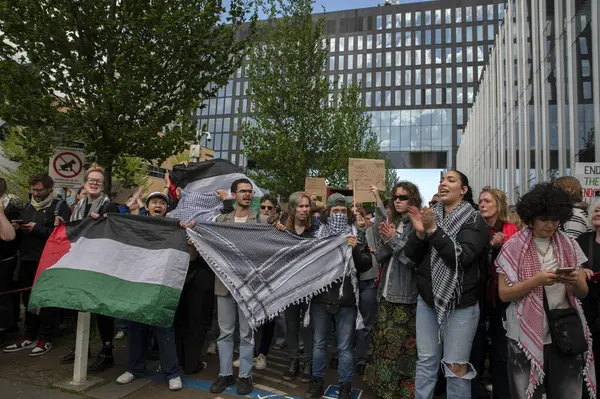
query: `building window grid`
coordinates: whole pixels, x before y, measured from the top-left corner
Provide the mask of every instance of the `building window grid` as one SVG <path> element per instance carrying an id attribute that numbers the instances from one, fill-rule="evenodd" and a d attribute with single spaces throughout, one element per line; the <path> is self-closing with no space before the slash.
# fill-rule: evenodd
<path id="1" fill-rule="evenodd" d="M 473 11 L 476 11 L 476 21 L 491 21 L 475 27 L 477 37 L 473 38 L 473 32 L 467 33 L 467 41 L 477 43 L 494 40 L 495 30 L 494 18 L 501 20 L 504 14 L 504 4 L 498 4 L 497 13 L 494 5 L 475 7 L 455 8 L 453 14 L 451 9 L 441 9 L 439 17 L 434 10 L 435 25 L 444 25 L 438 19 L 443 17 L 445 24 L 451 23 L 453 15 L 456 23 L 461 23 L 464 15 L 466 22 L 473 22 Z M 247 95 L 248 82 L 246 80 L 244 93 L 240 93 L 240 81 L 234 82 L 230 81 L 226 87 L 220 89 L 219 96 L 214 102 L 208 102 L 206 110 L 198 109 L 198 114 L 226 114 L 239 107 L 240 101 L 231 99 L 232 96 Z M 462 63 L 463 48 L 458 47 L 435 48 L 436 64 L 444 63 L 454 65 L 446 70 L 445 84 L 452 84 L 455 66 L 452 55 L 452 48 L 456 49 L 455 63 Z M 425 103 L 429 105 L 452 104 L 453 88 L 431 90 L 427 88 Z M 462 26 L 458 26 L 454 29 L 441 26 L 444 30 L 440 41 L 436 28 L 436 44 L 449 44 L 462 42 Z M 335 52 L 354 52 L 354 36 L 330 38 L 330 51 Z M 415 31 L 410 30 L 405 32 L 405 45 L 412 48 L 414 36 L 414 46 L 431 45 L 431 30 L 425 30 L 425 43 L 420 40 L 421 30 Z M 480 64 L 489 58 L 482 49 L 491 47 L 492 44 L 467 46 L 467 62 L 476 62 Z M 431 26 L 431 12 L 424 11 L 425 21 L 421 21 L 421 12 L 404 13 L 405 26 Z M 431 50 L 428 57 L 418 48 L 413 55 L 411 50 L 405 52 L 405 66 L 419 66 L 431 60 Z M 343 71 L 345 60 L 348 71 L 354 68 L 354 55 L 338 55 L 338 57 L 330 57 L 329 69 Z M 404 98 L 404 105 L 421 104 L 421 89 L 415 90 L 407 89 L 399 95 Z M 467 83 L 472 83 L 475 76 L 479 77 L 483 69 L 483 65 L 466 65 Z M 392 48 L 392 31 L 385 35 L 385 43 L 381 34 L 377 37 L 376 48 Z M 376 104 L 391 105 L 392 92 L 386 90 L 385 99 L 381 99 L 383 92 L 376 93 Z M 474 100 L 475 86 L 465 86 L 466 92 L 466 103 L 471 104 Z M 581 64 L 581 77 L 589 77 L 589 60 Z M 356 50 L 363 50 L 364 35 L 356 35 Z M 464 84 L 462 66 L 456 69 L 457 83 Z M 394 15 L 385 15 L 385 29 L 391 29 Z M 402 67 L 402 51 L 395 51 L 396 67 Z M 392 52 L 387 52 L 385 56 L 385 68 L 391 68 Z M 243 67 L 245 77 L 248 73 L 248 64 L 236 71 L 235 77 L 241 78 Z M 385 87 L 391 86 L 391 71 L 385 71 Z M 402 28 L 402 14 L 396 14 L 395 28 Z M 402 32 L 396 32 L 396 46 L 402 46 Z M 357 54 L 356 68 L 363 68 L 362 54 Z M 462 87 L 458 87 L 456 91 L 457 104 L 462 98 Z M 372 35 L 367 35 L 367 49 L 372 49 Z M 415 84 L 420 84 L 421 69 L 415 76 Z M 435 68 L 436 76 L 436 84 L 442 84 L 437 72 L 443 69 Z M 229 144 L 223 144 L 219 150 L 225 154 Z M 348 83 L 354 80 L 352 73 L 348 73 L 346 79 Z M 344 81 L 344 75 L 340 74 L 337 81 L 338 85 Z M 242 101 L 244 113 L 247 109 L 247 101 Z M 362 81 L 362 73 L 358 73 L 356 81 Z M 412 69 L 408 81 L 412 86 Z M 399 90 L 395 90 L 393 97 L 397 98 Z M 367 104 L 367 95 L 362 97 Z M 396 72 L 396 85 L 398 82 L 398 73 Z M 337 68 L 334 59 L 338 58 Z M 218 125 L 213 121 L 216 130 Z M 229 129 L 222 125 L 221 129 Z M 582 49 L 583 54 L 588 49 Z M 231 107 L 235 101 L 236 107 Z M 472 54 L 477 50 L 477 55 Z M 376 80 L 381 81 L 381 76 Z M 377 68 L 384 66 L 380 64 Z M 239 121 L 235 120 L 234 125 Z"/>

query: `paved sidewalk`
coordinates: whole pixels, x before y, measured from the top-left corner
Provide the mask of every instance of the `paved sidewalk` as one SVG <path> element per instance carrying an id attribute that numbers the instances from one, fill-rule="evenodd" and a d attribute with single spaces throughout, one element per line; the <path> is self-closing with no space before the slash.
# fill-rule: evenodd
<path id="1" fill-rule="evenodd" d="M 157 399 L 161 398 L 178 399 L 190 398 L 207 399 L 223 399 L 240 398 L 235 393 L 235 386 L 218 395 L 209 393 L 209 387 L 218 374 L 218 356 L 205 356 L 203 360 L 208 363 L 207 369 L 195 375 L 183 377 L 184 389 L 178 392 L 169 392 L 168 386 L 161 373 L 157 373 L 158 361 L 147 361 L 147 368 L 149 376 L 126 385 L 119 385 L 115 383 L 116 378 L 126 370 L 127 356 L 127 340 L 115 341 L 115 366 L 105 372 L 95 375 L 103 381 L 81 394 L 63 391 L 54 387 L 57 382 L 68 380 L 72 377 L 73 365 L 59 365 L 59 358 L 70 350 L 73 343 L 71 337 L 62 337 L 55 340 L 53 349 L 43 356 L 33 358 L 29 356 L 29 350 L 9 354 L 0 352 L 0 396 L 4 398 L 38 398 L 61 399 L 91 398 L 98 399 Z M 281 377 L 286 368 L 287 358 L 285 350 L 272 350 L 267 358 L 269 367 L 265 370 L 254 370 L 255 393 L 246 397 L 257 399 L 302 399 L 308 386 L 296 380 L 292 382 L 283 381 Z M 374 399 L 375 395 L 363 384 L 359 376 L 355 376 L 353 386 L 361 390 L 360 399 Z M 326 380 L 327 384 L 336 385 L 337 373 L 333 370 L 329 370 Z M 96 342 L 91 345 L 93 359 L 97 354 L 101 345 Z M 358 398 L 358 391 L 354 399 Z"/>

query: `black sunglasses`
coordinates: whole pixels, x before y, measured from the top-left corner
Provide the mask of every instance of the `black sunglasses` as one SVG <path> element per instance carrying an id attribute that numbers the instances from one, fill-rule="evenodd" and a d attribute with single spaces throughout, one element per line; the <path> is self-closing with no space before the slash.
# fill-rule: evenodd
<path id="1" fill-rule="evenodd" d="M 409 196 L 407 195 L 397 195 L 392 197 L 392 200 L 395 201 L 399 200 L 400 201 L 405 201 L 409 200 Z"/>
<path id="2" fill-rule="evenodd" d="M 261 205 L 260 208 L 262 210 L 273 210 L 273 206 L 269 206 Z"/>

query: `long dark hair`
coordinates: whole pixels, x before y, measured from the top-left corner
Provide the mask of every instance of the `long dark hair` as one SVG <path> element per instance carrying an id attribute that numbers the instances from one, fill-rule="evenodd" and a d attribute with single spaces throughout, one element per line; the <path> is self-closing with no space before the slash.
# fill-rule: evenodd
<path id="1" fill-rule="evenodd" d="M 464 195 L 463 197 L 463 201 L 468 202 L 473 208 L 477 210 L 478 208 L 477 204 L 474 202 L 474 198 L 472 189 L 469 184 L 469 181 L 466 175 L 461 172 L 457 170 L 452 170 L 459 175 L 461 182 L 461 186 L 466 186 L 467 187 L 467 191 Z"/>

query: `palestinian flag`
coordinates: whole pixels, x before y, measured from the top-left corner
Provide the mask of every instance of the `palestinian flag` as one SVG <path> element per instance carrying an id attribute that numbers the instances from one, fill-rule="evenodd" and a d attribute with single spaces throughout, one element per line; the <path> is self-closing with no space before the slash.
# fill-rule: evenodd
<path id="1" fill-rule="evenodd" d="M 167 328 L 172 324 L 189 265 L 189 256 L 185 229 L 179 228 L 178 221 L 168 218 L 114 214 L 110 213 L 106 218 L 95 220 L 87 218 L 80 222 L 67 223 L 55 228 L 44 249 L 36 275 L 29 304 L 29 311 L 37 308 L 56 307 L 90 312 Z"/>
<path id="2" fill-rule="evenodd" d="M 249 179 L 253 183 L 255 197 L 260 197 L 264 194 L 253 181 L 244 174 L 243 169 L 226 160 L 220 159 L 207 161 L 198 163 L 188 163 L 187 166 L 182 164 L 173 167 L 172 175 L 173 183 L 189 192 L 195 192 L 204 193 L 213 192 L 220 189 L 230 190 L 231 185 L 235 180 L 243 178 Z"/>

